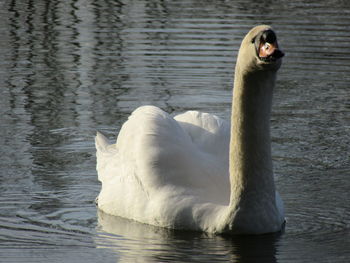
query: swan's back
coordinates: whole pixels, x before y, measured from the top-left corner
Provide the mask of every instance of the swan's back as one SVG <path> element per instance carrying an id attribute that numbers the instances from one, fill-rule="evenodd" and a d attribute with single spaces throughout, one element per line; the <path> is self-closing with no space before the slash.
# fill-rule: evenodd
<path id="1" fill-rule="evenodd" d="M 109 145 L 106 139 L 101 133 L 96 136 L 97 160 L 97 166 L 99 179 L 102 183 L 102 189 L 98 199 L 99 208 L 108 213 L 138 220 L 149 224 L 149 218 L 152 214 L 153 220 L 163 221 L 163 225 L 168 226 L 175 213 L 183 214 L 195 204 L 210 202 L 222 205 L 227 205 L 229 200 L 228 148 L 229 142 L 229 124 L 213 115 L 192 111 L 173 117 L 156 107 L 150 106 L 144 106 L 135 110 L 121 129 L 116 144 Z"/>
<path id="2" fill-rule="evenodd" d="M 225 161 L 225 163 L 228 163 L 229 153 L 230 127 L 228 122 L 216 116 L 211 114 L 194 111 L 188 111 L 184 113 L 176 116 L 174 118 L 180 125 L 189 135 L 193 143 L 202 151 L 217 157 Z"/>

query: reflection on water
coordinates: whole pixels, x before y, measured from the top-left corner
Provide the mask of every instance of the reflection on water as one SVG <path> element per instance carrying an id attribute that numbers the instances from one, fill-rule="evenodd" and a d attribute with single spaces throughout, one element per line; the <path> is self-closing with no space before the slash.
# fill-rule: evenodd
<path id="1" fill-rule="evenodd" d="M 107 215 L 102 212 L 98 212 L 98 220 L 101 230 L 96 238 L 100 248 L 107 248 L 113 251 L 120 256 L 120 262 L 129 262 L 136 258 L 138 262 L 243 262 L 254 262 L 256 258 L 261 262 L 271 263 L 276 262 L 277 241 L 279 240 L 279 235 L 275 234 L 270 235 L 254 236 L 231 237 L 227 236 L 213 236 L 197 232 L 173 231 L 142 224 L 124 219 Z"/>
<path id="2" fill-rule="evenodd" d="M 349 42 L 350 7 L 348 1 L 281 1 L 277 4 L 270 1 L 158 1 L 97 1 L 85 0 L 63 1 L 8 0 L 0 2 L 0 207 L 0 252 L 4 262 L 62 262 L 62 258 L 76 262 L 121 261 L 185 261 L 210 262 L 221 261 L 258 262 L 262 258 L 269 262 L 346 262 L 350 255 L 349 160 L 350 145 L 349 118 L 350 49 Z M 277 185 L 286 205 L 287 222 L 285 234 L 278 236 L 224 238 L 191 233 L 173 233 L 96 213 L 93 202 L 100 188 L 95 170 L 94 134 L 97 128 L 114 138 L 121 125 L 133 109 L 143 104 L 153 104 L 175 114 L 191 109 L 213 113 L 227 119 L 230 115 L 232 72 L 240 41 L 249 28 L 259 23 L 267 23 L 275 27 L 286 56 L 280 72 L 274 99 L 272 122 L 273 154 Z"/>

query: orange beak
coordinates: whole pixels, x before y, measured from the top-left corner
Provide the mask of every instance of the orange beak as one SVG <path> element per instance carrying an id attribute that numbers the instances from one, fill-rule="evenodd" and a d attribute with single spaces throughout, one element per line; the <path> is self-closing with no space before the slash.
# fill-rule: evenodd
<path id="1" fill-rule="evenodd" d="M 260 43 L 259 50 L 259 57 L 262 58 L 266 58 L 270 56 L 278 49 L 278 45 L 277 42 L 273 43 L 269 43 L 268 42 L 264 43 Z"/>

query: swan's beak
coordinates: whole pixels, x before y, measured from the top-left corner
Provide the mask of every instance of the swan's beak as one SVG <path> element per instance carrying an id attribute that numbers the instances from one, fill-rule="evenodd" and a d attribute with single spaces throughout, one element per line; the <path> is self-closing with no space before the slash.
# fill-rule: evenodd
<path id="1" fill-rule="evenodd" d="M 265 62 L 274 62 L 284 56 L 284 53 L 279 49 L 277 41 L 277 38 L 273 30 L 269 29 L 260 33 L 256 39 L 255 45 L 257 49 L 257 54 L 260 60 L 264 61 Z"/>

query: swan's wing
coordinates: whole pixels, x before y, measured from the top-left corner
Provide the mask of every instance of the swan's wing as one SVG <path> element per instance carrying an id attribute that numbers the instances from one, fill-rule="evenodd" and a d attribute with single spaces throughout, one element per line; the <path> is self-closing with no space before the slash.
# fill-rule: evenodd
<path id="1" fill-rule="evenodd" d="M 135 110 L 121 129 L 116 144 L 109 145 L 101 135 L 97 135 L 96 139 L 97 157 L 97 166 L 99 179 L 102 183 L 102 190 L 99 197 L 99 208 L 103 201 L 108 203 L 112 200 L 114 204 L 104 205 L 109 207 L 122 205 L 124 208 L 117 208 L 115 212 L 103 210 L 112 214 L 121 214 L 117 211 L 128 210 L 137 203 L 141 207 L 149 199 L 156 200 L 150 197 L 166 191 L 168 195 L 187 196 L 191 195 L 203 201 L 228 202 L 229 198 L 228 163 L 211 152 L 203 151 L 189 134 L 183 124 L 179 122 L 157 107 L 145 106 Z M 122 204 L 116 204 L 118 199 L 123 199 Z M 123 211 L 123 216 L 132 217 L 127 215 Z"/>
<path id="2" fill-rule="evenodd" d="M 196 111 L 189 111 L 182 114 L 175 116 L 174 118 L 191 138 L 193 142 L 198 148 L 207 153 L 217 157 L 221 159 L 224 165 L 228 165 L 229 152 L 230 130 L 230 123 L 212 114 L 204 113 Z"/>

